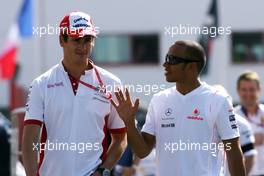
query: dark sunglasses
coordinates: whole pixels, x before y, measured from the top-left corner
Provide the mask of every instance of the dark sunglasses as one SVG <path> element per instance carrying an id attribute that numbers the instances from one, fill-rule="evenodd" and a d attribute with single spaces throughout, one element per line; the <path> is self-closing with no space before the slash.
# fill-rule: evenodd
<path id="1" fill-rule="evenodd" d="M 186 63 L 197 62 L 201 62 L 198 60 L 183 58 L 167 54 L 165 58 L 165 63 L 172 65 L 176 65 L 182 63 Z"/>

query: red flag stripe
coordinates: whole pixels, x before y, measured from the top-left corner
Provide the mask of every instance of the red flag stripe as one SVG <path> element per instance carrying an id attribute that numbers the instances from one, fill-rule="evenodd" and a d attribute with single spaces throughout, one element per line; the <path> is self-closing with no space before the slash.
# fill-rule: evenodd
<path id="1" fill-rule="evenodd" d="M 11 79 L 13 77 L 15 69 L 16 59 L 17 50 L 16 46 L 5 51 L 6 52 L 1 55 L 3 56 L 0 56 L 0 75 L 2 79 Z"/>

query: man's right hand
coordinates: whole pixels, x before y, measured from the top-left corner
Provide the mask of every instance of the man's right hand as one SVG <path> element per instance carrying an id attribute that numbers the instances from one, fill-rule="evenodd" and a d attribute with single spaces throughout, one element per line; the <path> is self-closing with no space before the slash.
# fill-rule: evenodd
<path id="1" fill-rule="evenodd" d="M 119 89 L 116 93 L 115 91 L 115 95 L 118 101 L 116 104 L 112 98 L 111 101 L 112 105 L 114 106 L 118 113 L 120 117 L 124 122 L 126 126 L 133 125 L 135 125 L 135 116 L 139 106 L 139 101 L 138 97 L 134 103 L 131 100 L 131 98 L 127 89 L 126 87 L 125 92 L 125 96 L 124 93 Z"/>
<path id="2" fill-rule="evenodd" d="M 127 128 L 127 131 L 128 141 L 136 155 L 140 158 L 143 158 L 147 156 L 152 150 L 155 144 L 155 136 L 152 135 L 147 133 L 142 133 L 138 131 L 135 125 L 135 118 L 139 105 L 139 101 L 138 97 L 134 103 L 131 100 L 129 93 L 127 89 L 125 89 L 125 96 L 124 93 L 120 90 L 117 91 L 119 92 L 115 92 L 116 97 L 118 101 L 118 104 L 114 102 L 111 98 L 111 102 L 117 111 L 120 117 L 124 122 Z"/>

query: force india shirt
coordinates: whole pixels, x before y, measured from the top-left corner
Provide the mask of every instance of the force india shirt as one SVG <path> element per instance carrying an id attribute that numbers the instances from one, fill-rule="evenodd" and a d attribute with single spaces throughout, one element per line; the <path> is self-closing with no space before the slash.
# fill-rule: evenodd
<path id="1" fill-rule="evenodd" d="M 202 85 L 185 95 L 180 94 L 175 87 L 162 91 L 154 95 L 149 106 L 145 124 L 143 127 L 142 131 L 155 136 L 156 140 L 156 154 L 158 175 L 175 176 L 216 176 L 225 174 L 225 163 L 226 157 L 221 140 L 225 140 L 239 137 L 238 127 L 237 126 L 230 97 L 204 83 Z"/>
<path id="2" fill-rule="evenodd" d="M 32 124 L 43 125 L 42 129 L 39 167 L 39 174 L 44 176 L 48 175 L 59 176 L 63 175 L 68 176 L 80 176 L 88 174 L 102 162 L 101 157 L 105 152 L 106 140 L 105 136 L 106 128 L 110 130 L 110 133 L 124 133 L 125 129 L 122 121 L 119 117 L 116 111 L 104 94 L 87 87 L 80 83 L 75 96 L 68 74 L 64 69 L 61 62 L 39 77 L 35 79 L 31 85 L 25 118 L 25 125 Z M 121 82 L 117 77 L 98 66 L 97 68 L 103 83 L 114 91 L 114 87 L 121 87 Z M 85 72 L 85 74 L 81 76 L 80 80 L 96 87 L 99 85 L 94 68 Z M 45 147 L 42 143 L 46 143 L 45 150 L 41 150 Z"/>

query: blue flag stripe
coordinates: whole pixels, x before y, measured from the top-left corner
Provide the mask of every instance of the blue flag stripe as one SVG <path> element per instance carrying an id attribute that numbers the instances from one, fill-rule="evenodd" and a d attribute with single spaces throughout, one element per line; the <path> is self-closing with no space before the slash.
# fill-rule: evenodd
<path id="1" fill-rule="evenodd" d="M 29 37 L 33 35 L 33 8 L 33 4 L 32 0 L 24 0 L 18 17 L 18 24 L 21 37 Z"/>

